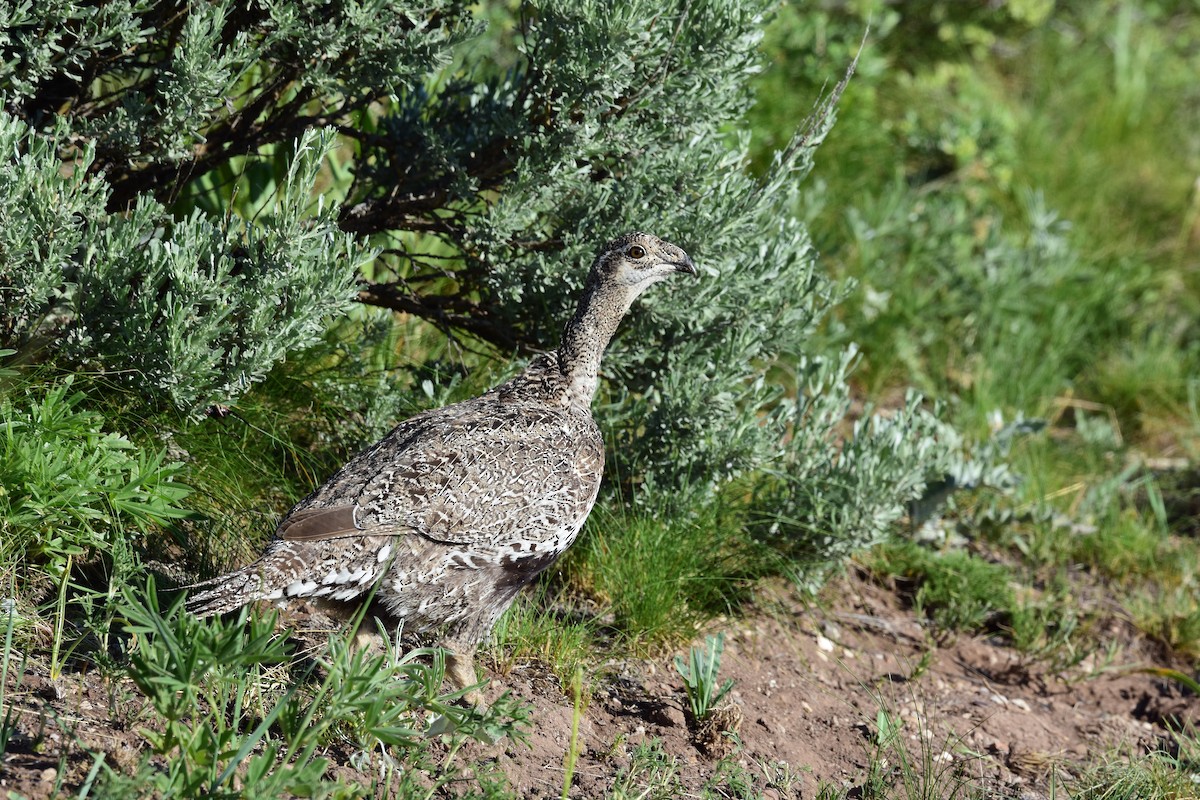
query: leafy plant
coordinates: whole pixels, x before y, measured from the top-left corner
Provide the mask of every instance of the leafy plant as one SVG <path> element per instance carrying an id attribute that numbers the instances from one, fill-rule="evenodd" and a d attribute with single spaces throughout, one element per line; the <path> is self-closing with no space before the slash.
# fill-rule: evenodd
<path id="1" fill-rule="evenodd" d="M 9 367 L 0 367 L 0 381 L 16 377 L 20 374 L 18 370 L 13 369 Z M 14 349 L 0 348 L 0 359 L 5 359 L 17 353 Z"/>
<path id="2" fill-rule="evenodd" d="M 194 213 L 177 218 L 151 197 L 142 195 L 126 214 L 106 212 L 111 190 L 102 178 L 85 179 L 95 153 L 91 146 L 78 155 L 67 178 L 58 155 L 71 131 L 61 123 L 47 142 L 22 122 L 0 111 L 0 151 L 16 155 L 1 166 L 14 186 L 0 198 L 0 223 L 6 232 L 0 250 L 9 254 L 0 277 L 0 289 L 17 298 L 0 313 L 0 344 L 14 344 L 32 354 L 48 349 L 76 363 L 102 367 L 117 382 L 136 387 L 140 393 L 164 400 L 195 419 L 217 404 L 233 402 L 290 351 L 315 343 L 328 316 L 346 311 L 354 292 L 354 269 L 368 254 L 335 230 L 330 209 L 309 212 L 309 192 L 336 140 L 332 131 L 311 129 L 297 138 L 293 157 L 269 215 L 253 224 Z M 48 250 L 40 245 L 47 237 L 54 243 Z M 45 217 L 43 228 L 30 224 Z"/>
<path id="3" fill-rule="evenodd" d="M 680 655 L 675 657 L 675 665 L 684 682 L 684 688 L 692 718 L 698 722 L 705 721 L 733 687 L 734 683 L 731 678 L 718 685 L 718 675 L 724 644 L 724 633 L 707 636 L 703 645 L 694 646 L 690 649 L 687 663 Z"/>
<path id="4" fill-rule="evenodd" d="M 3 709 L 3 719 L 0 719 L 0 757 L 7 752 L 8 744 L 16 728 L 17 711 L 13 705 L 5 702 L 8 683 L 9 668 L 13 654 L 13 636 L 16 625 L 16 598 L 11 596 L 0 597 L 0 613 L 5 617 L 3 625 L 4 635 L 3 647 L 0 653 L 0 709 Z"/>
<path id="5" fill-rule="evenodd" d="M 312 795 L 327 792 L 336 785 L 325 777 L 329 762 L 318 754 L 334 735 L 355 740 L 362 754 L 389 747 L 401 762 L 427 774 L 435 785 L 456 779 L 453 757 L 469 737 L 491 742 L 520 734 L 527 712 L 506 696 L 484 713 L 461 707 L 441 694 L 444 665 L 440 651 L 414 651 L 397 661 L 351 648 L 341 637 L 332 637 L 327 650 L 293 673 L 286 668 L 293 658 L 286 640 L 274 633 L 275 617 L 258 617 L 244 610 L 234 621 L 199 620 L 183 611 L 182 597 L 165 610 L 159 606 L 152 580 L 142 592 L 127 588 L 120 610 L 134 644 L 127 673 L 148 700 L 159 723 L 143 731 L 152 753 L 169 757 L 164 763 L 145 759 L 136 775 L 123 776 L 105 765 L 108 786 L 151 786 L 159 796 L 277 797 L 286 794 Z M 441 735 L 448 743 L 441 765 L 436 763 L 430 743 Z M 408 785 L 418 780 L 405 769 L 401 778 Z"/>
<path id="6" fill-rule="evenodd" d="M 182 465 L 169 461 L 165 450 L 143 451 L 121 434 L 105 431 L 105 419 L 97 412 L 84 409 L 85 394 L 74 390 L 70 377 L 38 393 L 29 389 L 22 400 L 0 398 L 0 569 L 11 570 L 21 563 L 29 573 L 60 577 L 66 572 L 68 559 L 96 551 L 114 550 L 113 539 L 127 537 L 129 528 L 144 532 L 189 514 L 180 504 L 189 494 L 189 488 L 177 482 Z"/>

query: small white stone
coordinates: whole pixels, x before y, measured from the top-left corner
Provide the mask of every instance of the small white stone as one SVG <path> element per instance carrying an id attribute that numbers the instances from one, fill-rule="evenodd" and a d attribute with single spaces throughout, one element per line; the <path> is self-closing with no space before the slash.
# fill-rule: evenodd
<path id="1" fill-rule="evenodd" d="M 832 652 L 835 646 L 833 642 L 823 635 L 817 635 L 816 642 L 819 649 L 825 652 Z"/>

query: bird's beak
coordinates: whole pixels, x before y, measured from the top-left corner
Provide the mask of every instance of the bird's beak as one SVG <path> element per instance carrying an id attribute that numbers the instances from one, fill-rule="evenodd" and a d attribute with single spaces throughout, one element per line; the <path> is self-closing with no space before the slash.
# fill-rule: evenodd
<path id="1" fill-rule="evenodd" d="M 677 272 L 687 273 L 697 277 L 698 273 L 697 269 L 691 258 L 685 254 L 682 260 L 673 262 L 671 262 Z"/>

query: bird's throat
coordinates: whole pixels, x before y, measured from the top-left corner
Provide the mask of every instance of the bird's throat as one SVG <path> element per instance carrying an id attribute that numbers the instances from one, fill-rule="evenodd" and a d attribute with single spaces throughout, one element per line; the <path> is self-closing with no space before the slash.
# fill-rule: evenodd
<path id="1" fill-rule="evenodd" d="M 567 403 L 589 409 L 598 384 L 599 370 L 604 352 L 618 326 L 637 294 L 626 286 L 606 284 L 593 280 L 594 276 L 590 276 L 577 310 L 565 328 L 559 351 L 559 367 L 564 377 Z"/>

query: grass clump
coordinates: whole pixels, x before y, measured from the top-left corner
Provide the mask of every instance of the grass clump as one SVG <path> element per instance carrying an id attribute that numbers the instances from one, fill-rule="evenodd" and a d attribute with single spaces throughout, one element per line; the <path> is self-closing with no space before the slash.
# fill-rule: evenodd
<path id="1" fill-rule="evenodd" d="M 1156 751 L 1130 760 L 1106 759 L 1094 764 L 1075 780 L 1069 782 L 1070 796 L 1074 800 L 1182 800 L 1196 796 L 1200 778 L 1200 770 L 1197 766 L 1200 755 L 1200 742 L 1193 731 L 1180 737 L 1180 752 L 1176 755 Z"/>
<path id="2" fill-rule="evenodd" d="M 559 681 L 561 689 L 566 693 L 577 670 L 593 663 L 599 642 L 597 624 L 590 615 L 578 613 L 569 602 L 569 598 L 548 582 L 542 582 L 519 597 L 497 622 L 488 649 L 496 669 L 503 676 L 507 675 L 520 663 L 532 660 L 547 665 Z"/>
<path id="3" fill-rule="evenodd" d="M 709 503 L 686 517 L 658 517 L 636 512 L 615 513 L 601 508 L 593 515 L 579 544 L 564 565 L 571 587 L 611 610 L 615 627 L 633 650 L 654 651 L 692 638 L 701 623 L 736 606 L 745 597 L 756 571 L 762 567 L 756 563 L 757 551 L 748 540 L 735 512 L 717 503 Z"/>
<path id="4" fill-rule="evenodd" d="M 879 573 L 900 579 L 902 592 L 909 598 L 915 611 L 928 617 L 943 631 L 959 631 L 978 633 L 996 629 L 1000 616 L 1011 614 L 1016 604 L 1012 587 L 1013 575 L 1008 569 L 961 550 L 938 553 L 912 542 L 900 542 L 883 546 L 875 551 L 870 565 Z"/>
<path id="5" fill-rule="evenodd" d="M 605 800 L 667 800 L 678 797 L 683 789 L 679 776 L 679 766 L 675 758 L 665 752 L 659 740 L 653 739 L 636 745 L 631 753 L 629 766 L 621 769 L 616 775 Z"/>

